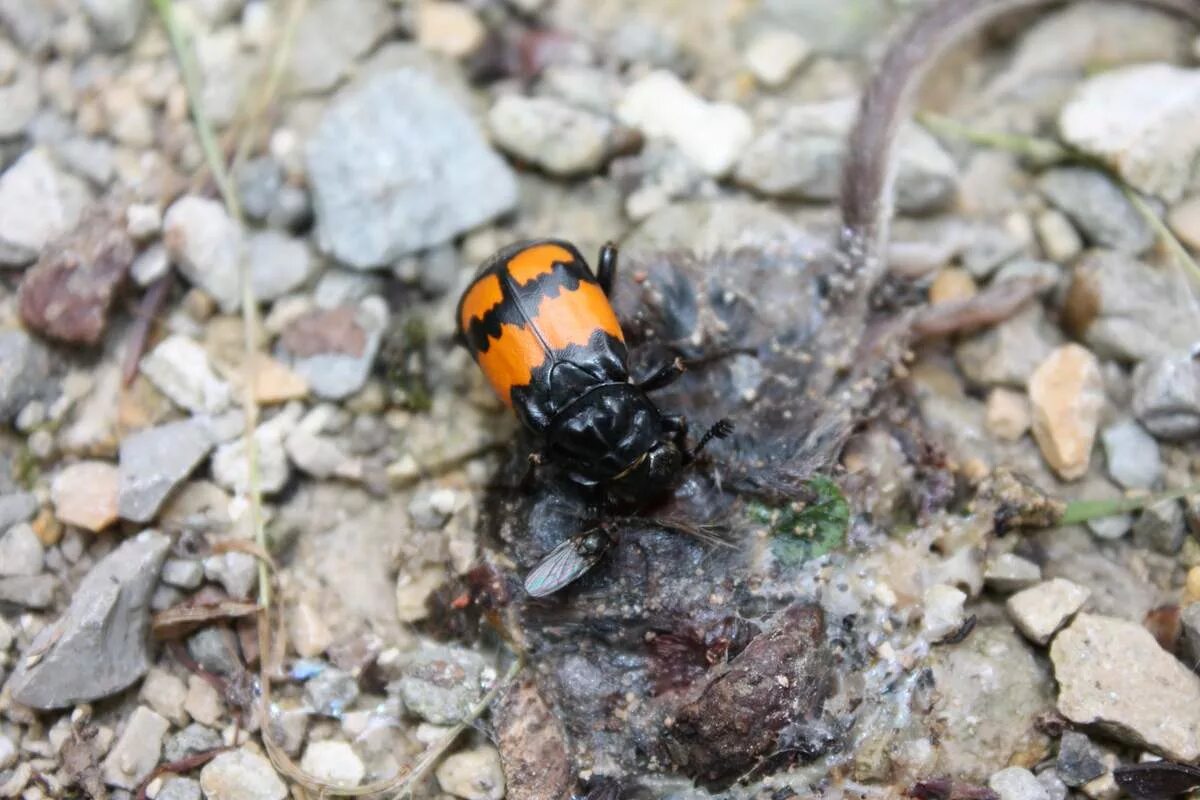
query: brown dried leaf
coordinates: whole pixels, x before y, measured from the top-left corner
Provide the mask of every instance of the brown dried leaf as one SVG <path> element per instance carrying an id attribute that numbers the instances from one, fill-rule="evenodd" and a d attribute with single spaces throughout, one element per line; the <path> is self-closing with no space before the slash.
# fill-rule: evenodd
<path id="1" fill-rule="evenodd" d="M 162 640 L 171 640 L 178 639 L 201 627 L 212 622 L 243 618 L 257 613 L 259 606 L 253 603 L 225 599 L 212 603 L 196 603 L 188 601 L 160 612 L 152 618 L 152 631 L 155 637 Z"/>

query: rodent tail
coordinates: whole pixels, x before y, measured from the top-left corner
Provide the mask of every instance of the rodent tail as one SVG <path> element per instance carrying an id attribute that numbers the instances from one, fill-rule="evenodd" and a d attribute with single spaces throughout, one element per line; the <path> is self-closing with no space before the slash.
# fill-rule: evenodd
<path id="1" fill-rule="evenodd" d="M 964 35 L 975 31 L 1005 12 L 1058 4 L 1062 0 L 948 0 L 936 3 L 919 12 L 890 47 L 876 69 L 861 98 L 857 121 L 849 134 L 843 172 L 840 203 L 842 223 L 838 244 L 843 256 L 852 295 L 861 296 L 871 290 L 883 273 L 891 207 L 894 172 L 893 144 L 898 126 L 907 116 L 908 105 L 927 68 L 943 52 Z M 1200 24 L 1200 0 L 1134 0 L 1139 4 L 1175 13 Z"/>

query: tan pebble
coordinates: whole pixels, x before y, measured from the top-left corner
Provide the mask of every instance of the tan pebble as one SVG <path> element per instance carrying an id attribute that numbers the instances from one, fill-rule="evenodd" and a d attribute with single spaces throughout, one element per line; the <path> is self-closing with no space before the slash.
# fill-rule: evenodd
<path id="1" fill-rule="evenodd" d="M 1015 441 L 1021 438 L 1029 429 L 1031 422 L 1029 404 L 1025 395 L 1019 392 L 1003 388 L 997 388 L 992 390 L 987 399 L 985 423 L 989 432 L 998 438 L 1008 441 Z"/>
<path id="2" fill-rule="evenodd" d="M 1200 252 L 1200 194 L 1185 199 L 1172 208 L 1168 214 L 1167 220 L 1171 229 L 1181 241 L 1194 251 Z"/>
<path id="3" fill-rule="evenodd" d="M 968 272 L 960 268 L 946 268 L 939 273 L 929 288 L 929 302 L 934 305 L 963 300 L 974 296 L 977 292 L 977 287 L 973 279 Z"/>
<path id="4" fill-rule="evenodd" d="M 101 531 L 117 520 L 118 471 L 115 466 L 106 462 L 84 461 L 69 465 L 54 478 L 51 488 L 51 497 L 57 517 L 61 522 L 96 532 Z"/>
<path id="5" fill-rule="evenodd" d="M 1036 369 L 1029 381 L 1029 396 L 1032 408 L 1032 427 L 1035 438 L 1048 464 L 1065 480 L 1076 480 L 1086 474 L 1104 402 L 1104 387 L 1098 360 L 1089 350 L 1076 344 L 1068 344 L 1053 351 Z"/>
<path id="6" fill-rule="evenodd" d="M 214 298 L 204 291 L 198 288 L 192 288 L 183 296 L 182 306 L 190 317 L 197 322 L 207 321 L 216 311 L 217 306 Z"/>
<path id="7" fill-rule="evenodd" d="M 989 475 L 991 471 L 987 463 L 981 459 L 976 457 L 967 459 L 962 466 L 962 473 L 967 480 L 973 484 L 979 483 Z"/>
<path id="8" fill-rule="evenodd" d="M 302 399 L 308 395 L 309 389 L 307 382 L 304 378 L 276 359 L 261 354 L 257 357 L 254 375 L 254 392 L 256 401 L 264 406 L 283 403 L 293 400 Z"/>
<path id="9" fill-rule="evenodd" d="M 290 638 L 298 654 L 305 658 L 312 658 L 321 655 L 332 643 L 332 634 L 315 609 L 307 603 L 297 602 L 288 620 Z"/>
<path id="10" fill-rule="evenodd" d="M 48 508 L 43 508 L 32 521 L 31 527 L 44 547 L 50 547 L 56 545 L 61 539 L 64 527 L 55 516 L 52 510 Z"/>
<path id="11" fill-rule="evenodd" d="M 397 615 L 402 622 L 415 622 L 425 618 L 428 614 L 426 603 L 429 597 L 446 579 L 445 570 L 438 566 L 424 568 L 414 574 L 403 572 L 398 576 L 395 595 L 396 601 Z"/>
<path id="12" fill-rule="evenodd" d="M 1081 252 L 1083 244 L 1080 236 L 1066 216 L 1054 209 L 1048 209 L 1038 215 L 1035 226 L 1043 252 L 1048 259 L 1059 264 L 1065 264 Z"/>
<path id="13" fill-rule="evenodd" d="M 472 53 L 481 45 L 486 35 L 486 28 L 476 15 L 464 4 L 439 0 L 427 0 L 418 5 L 416 15 L 416 40 L 423 49 L 456 58 L 463 57 Z"/>
<path id="14" fill-rule="evenodd" d="M 1192 568 L 1187 573 L 1183 600 L 1184 604 L 1200 601 L 1200 565 Z"/>

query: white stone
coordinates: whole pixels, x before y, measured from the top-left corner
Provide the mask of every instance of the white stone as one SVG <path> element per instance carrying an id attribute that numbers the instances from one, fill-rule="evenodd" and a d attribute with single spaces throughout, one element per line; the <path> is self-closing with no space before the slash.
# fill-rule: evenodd
<path id="1" fill-rule="evenodd" d="M 333 635 L 316 610 L 307 602 L 297 602 L 288 618 L 288 627 L 290 640 L 299 655 L 305 658 L 312 658 L 320 655 L 333 643 Z"/>
<path id="2" fill-rule="evenodd" d="M 964 606 L 967 596 L 964 592 L 947 584 L 937 584 L 927 589 L 924 595 L 922 625 L 923 632 L 932 640 L 942 639 L 958 630 L 962 625 L 964 618 Z"/>
<path id="3" fill-rule="evenodd" d="M 144 679 L 139 695 L 152 709 L 178 726 L 187 725 L 188 716 L 185 710 L 185 702 L 187 695 L 187 689 L 183 680 L 160 668 L 151 668 Z"/>
<path id="4" fill-rule="evenodd" d="M 240 273 L 243 243 L 242 231 L 219 202 L 189 194 L 174 202 L 166 213 L 163 224 L 163 239 L 170 254 L 185 277 L 211 295 L 226 313 L 236 311 L 240 305 L 241 297 Z"/>
<path id="5" fill-rule="evenodd" d="M 170 259 L 162 243 L 156 242 L 148 247 L 136 256 L 130 271 L 133 278 L 139 286 L 146 287 L 168 273 L 170 269 Z"/>
<path id="6" fill-rule="evenodd" d="M 309 774 L 325 782 L 342 787 L 353 787 L 360 783 L 365 773 L 365 768 L 360 758 L 348 743 L 337 741 L 310 742 L 301 760 L 301 768 Z"/>
<path id="7" fill-rule="evenodd" d="M 157 764 L 161 755 L 162 741 L 171 724 L 163 716 L 144 706 L 139 706 L 128 719 L 125 729 L 103 762 L 104 781 L 107 785 L 129 790 L 135 789 L 150 773 Z"/>
<path id="8" fill-rule="evenodd" d="M 79 220 L 89 197 L 85 184 L 80 180 L 60 171 L 45 150 L 39 147 L 28 151 L 0 175 L 0 265 L 18 266 L 32 262 L 50 241 L 74 227 Z"/>
<path id="9" fill-rule="evenodd" d="M 996 591 L 1007 593 L 1027 588 L 1039 582 L 1042 577 L 1041 568 L 1035 563 L 1011 553 L 1001 553 L 987 560 L 984 571 L 984 580 L 988 587 Z"/>
<path id="10" fill-rule="evenodd" d="M 1100 436 L 1105 450 L 1108 473 L 1118 484 L 1127 489 L 1152 489 L 1162 475 L 1163 467 L 1157 442 L 1142 426 L 1132 419 L 1125 419 L 1105 428 Z"/>
<path id="11" fill-rule="evenodd" d="M 759 34 L 750 43 L 745 53 L 746 64 L 757 79 L 766 86 L 777 87 L 785 84 L 811 52 L 811 47 L 802 37 L 790 31 L 784 30 L 774 30 Z"/>
<path id="12" fill-rule="evenodd" d="M 187 691 L 184 703 L 184 708 L 189 715 L 198 722 L 209 727 L 214 727 L 220 722 L 225 710 L 224 704 L 217 689 L 198 675 L 191 675 L 188 680 Z"/>
<path id="13" fill-rule="evenodd" d="M 1036 644 L 1045 645 L 1068 620 L 1081 609 L 1091 594 L 1090 590 L 1062 578 L 1056 578 L 1023 590 L 1008 598 L 1006 608 L 1015 625 L 1024 635 Z"/>
<path id="14" fill-rule="evenodd" d="M 749 115 L 739 107 L 725 103 L 710 103 L 698 96 L 672 73 L 660 70 L 644 76 L 627 89 L 618 107 L 617 113 L 621 121 L 646 135 L 670 140 L 692 161 L 707 174 L 718 178 L 729 171 L 753 136 L 753 128 Z"/>
<path id="15" fill-rule="evenodd" d="M 553 98 L 506 95 L 497 100 L 488 114 L 489 131 L 493 140 L 501 149 L 554 175 L 569 176 L 594 171 L 602 165 L 608 153 L 613 124 L 609 119 L 594 112 L 572 106 Z"/>
<path id="16" fill-rule="evenodd" d="M 992 389 L 987 399 L 985 422 L 989 432 L 1001 439 L 1008 441 L 1017 441 L 1029 430 L 1031 423 L 1029 403 L 1024 394 L 1002 387 Z"/>
<path id="17" fill-rule="evenodd" d="M 17 523 L 0 536 L 0 576 L 36 575 L 42 572 L 44 563 L 44 551 L 41 542 L 32 528 L 28 523 Z"/>
<path id="18" fill-rule="evenodd" d="M 397 615 L 401 622 L 411 623 L 424 619 L 428 614 L 426 603 L 429 597 L 446 579 L 445 569 L 431 565 L 420 570 L 414 574 L 408 571 L 401 571 L 397 579 L 396 590 L 396 601 Z"/>
<path id="19" fill-rule="evenodd" d="M 16 763 L 17 755 L 16 748 L 12 741 L 6 736 L 0 735 L 0 770 L 7 769 Z"/>
<path id="20" fill-rule="evenodd" d="M 488 744 L 473 749 L 459 752 L 447 757 L 437 769 L 436 774 L 438 782 L 443 791 L 465 800 L 501 800 L 505 795 L 505 782 L 498 752 Z"/>
<path id="21" fill-rule="evenodd" d="M 283 800 L 288 796 L 287 787 L 275 772 L 269 761 L 264 757 L 245 749 L 240 749 L 219 754 L 203 768 L 200 774 L 200 784 L 206 800 Z"/>
<path id="22" fill-rule="evenodd" d="M 1058 710 L 1077 725 L 1095 726 L 1110 737 L 1175 760 L 1190 762 L 1200 757 L 1200 678 L 1159 645 L 1151 634 L 1139 623 L 1091 614 L 1080 614 L 1053 642 L 1050 653 L 1059 687 Z"/>
<path id="23" fill-rule="evenodd" d="M 175 334 L 162 341 L 157 347 L 143 358 L 140 364 L 141 371 L 157 388 L 177 405 L 194 413 L 220 413 L 232 403 L 232 393 L 228 384 L 216 375 L 211 366 L 207 354 L 202 346 L 186 336 Z"/>
<path id="24" fill-rule="evenodd" d="M 285 439 L 298 422 L 303 410 L 299 404 L 290 404 L 279 413 L 258 427 L 255 432 L 255 440 L 257 449 L 259 486 L 262 492 L 270 494 L 282 490 L 291 472 L 284 444 Z M 246 440 L 244 436 L 219 447 L 214 454 L 211 463 L 213 476 L 218 484 L 237 493 L 245 493 L 248 489 L 249 479 L 246 457 Z"/>
<path id="25" fill-rule="evenodd" d="M 454 58 L 464 57 L 476 50 L 483 42 L 487 33 L 486 27 L 468 5 L 442 0 L 422 0 L 416 4 L 415 25 L 417 42 L 422 48 Z"/>
<path id="26" fill-rule="evenodd" d="M 1065 141 L 1109 164 L 1135 189 L 1173 202 L 1181 198 L 1190 180 L 1190 171 L 1183 166 L 1194 164 L 1200 152 L 1200 70 L 1183 68 L 1163 63 L 1151 63 L 1105 71 L 1085 81 L 1059 114 L 1059 129 Z"/>
<path id="27" fill-rule="evenodd" d="M 1033 773 L 1022 767 L 1009 767 L 994 774 L 989 778 L 988 786 L 999 795 L 999 800 L 1051 800 L 1046 790 Z"/>
<path id="28" fill-rule="evenodd" d="M 148 239 L 158 234 L 162 227 L 163 219 L 162 212 L 156 204 L 146 203 L 133 203 L 126 209 L 126 229 L 130 236 L 140 241 Z"/>

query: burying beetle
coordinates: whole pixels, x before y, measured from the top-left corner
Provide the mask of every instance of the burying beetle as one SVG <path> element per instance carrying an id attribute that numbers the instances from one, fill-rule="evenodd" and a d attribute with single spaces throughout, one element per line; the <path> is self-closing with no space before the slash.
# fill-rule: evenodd
<path id="1" fill-rule="evenodd" d="M 617 268 L 617 248 L 610 242 L 601 249 L 595 275 L 574 246 L 562 240 L 545 239 L 511 244 L 486 260 L 458 303 L 456 318 L 459 335 L 500 399 L 515 412 L 522 425 L 537 437 L 541 449 L 530 456 L 532 464 L 552 460 L 577 484 L 598 489 L 609 504 L 637 508 L 663 494 L 710 440 L 732 434 L 732 424 L 723 418 L 710 427 L 693 448 L 688 446 L 686 421 L 679 415 L 663 413 L 648 396 L 679 378 L 686 368 L 680 358 L 666 363 L 641 382 L 631 379 L 624 335 L 609 300 Z M 549 595 L 580 577 L 600 559 L 611 541 L 601 525 L 569 538 L 553 550 L 526 576 L 525 589 L 534 597 Z"/>

